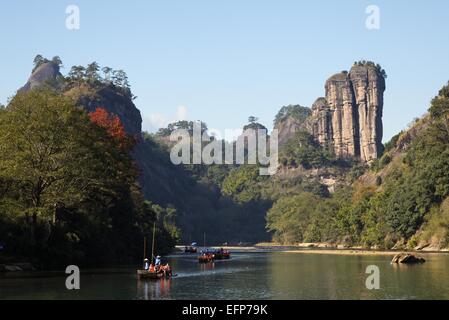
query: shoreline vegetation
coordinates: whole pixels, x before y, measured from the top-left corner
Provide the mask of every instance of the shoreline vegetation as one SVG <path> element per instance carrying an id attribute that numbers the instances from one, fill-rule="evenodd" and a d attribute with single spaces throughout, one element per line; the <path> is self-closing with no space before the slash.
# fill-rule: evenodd
<path id="1" fill-rule="evenodd" d="M 324 254 L 345 255 L 391 255 L 393 256 L 399 253 L 435 254 L 449 254 L 449 249 L 440 249 L 429 247 L 418 250 L 416 249 L 388 249 L 366 248 L 359 246 L 352 246 L 336 245 L 328 243 L 301 243 L 293 245 L 284 245 L 273 243 L 260 243 L 255 245 L 256 248 L 276 248 L 276 250 L 292 253 Z"/>
<path id="2" fill-rule="evenodd" d="M 215 249 L 223 248 L 232 252 L 241 253 L 252 253 L 275 252 L 293 253 L 312 254 L 352 255 L 384 255 L 393 256 L 399 253 L 435 254 L 449 254 L 449 249 L 445 249 L 425 248 L 421 250 L 398 250 L 389 249 L 391 250 L 372 249 L 360 247 L 335 246 L 335 245 L 328 243 L 302 243 L 291 245 L 285 245 L 274 243 L 259 243 L 252 246 L 211 246 L 208 248 Z M 184 246 L 176 246 L 176 250 L 183 251 Z"/>

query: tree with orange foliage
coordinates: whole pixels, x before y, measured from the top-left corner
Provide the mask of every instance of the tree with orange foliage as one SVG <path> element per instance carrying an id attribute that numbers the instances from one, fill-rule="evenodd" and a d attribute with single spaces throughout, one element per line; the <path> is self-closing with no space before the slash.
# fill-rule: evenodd
<path id="1" fill-rule="evenodd" d="M 89 114 L 90 120 L 98 126 L 106 130 L 110 136 L 114 139 L 118 141 L 119 145 L 124 149 L 130 149 L 134 146 L 135 142 L 131 136 L 127 134 L 123 125 L 119 117 L 110 113 L 104 108 L 100 107 L 93 112 Z"/>

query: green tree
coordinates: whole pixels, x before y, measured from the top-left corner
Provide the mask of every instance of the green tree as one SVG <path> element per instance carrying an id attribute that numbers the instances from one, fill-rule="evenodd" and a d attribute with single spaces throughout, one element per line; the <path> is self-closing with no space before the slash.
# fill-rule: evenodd
<path id="1" fill-rule="evenodd" d="M 117 70 L 113 72 L 112 76 L 113 84 L 118 87 L 125 88 L 129 88 L 128 76 L 127 75 L 123 70 Z"/>
<path id="2" fill-rule="evenodd" d="M 34 69 L 38 68 L 41 64 L 45 62 L 45 60 L 42 55 L 38 54 L 34 59 L 33 63 L 34 65 Z"/>
<path id="3" fill-rule="evenodd" d="M 248 123 L 253 124 L 257 122 L 258 120 L 258 118 L 254 116 L 250 116 L 248 119 Z"/>
<path id="4" fill-rule="evenodd" d="M 85 75 L 86 73 L 87 80 L 93 83 L 100 80 L 99 72 L 100 68 L 97 62 L 93 62 L 87 65 Z"/>
<path id="5" fill-rule="evenodd" d="M 112 78 L 113 70 L 112 68 L 105 66 L 107 67 L 103 67 L 102 70 L 104 74 L 104 79 L 108 82 L 112 82 Z"/>
<path id="6" fill-rule="evenodd" d="M 260 200 L 260 191 L 258 187 L 258 182 L 265 180 L 266 178 L 259 176 L 259 168 L 254 165 L 246 165 L 241 167 L 233 169 L 230 172 L 223 181 L 221 190 L 223 195 L 231 197 L 239 203 L 247 203 L 253 201 Z"/>
<path id="7" fill-rule="evenodd" d="M 449 136 L 449 81 L 448 84 L 439 91 L 439 95 L 432 100 L 430 109 L 429 110 L 431 116 L 436 122 L 436 128 L 446 131 L 447 136 Z"/>
<path id="8" fill-rule="evenodd" d="M 79 82 L 85 79 L 86 75 L 86 71 L 85 67 L 81 66 L 72 66 L 72 67 L 68 75 L 71 80 Z"/>
<path id="9" fill-rule="evenodd" d="M 287 106 L 283 106 L 280 110 L 275 117 L 274 124 L 275 127 L 288 118 L 291 117 L 302 123 L 311 115 L 311 111 L 309 108 L 298 105 L 289 105 Z"/>
<path id="10" fill-rule="evenodd" d="M 275 239 L 285 244 L 291 244 L 304 241 L 305 240 L 307 231 L 308 231 L 311 217 L 319 201 L 318 197 L 309 193 L 303 193 L 292 197 L 285 197 L 278 200 L 268 212 L 267 217 L 267 229 L 275 233 Z"/>

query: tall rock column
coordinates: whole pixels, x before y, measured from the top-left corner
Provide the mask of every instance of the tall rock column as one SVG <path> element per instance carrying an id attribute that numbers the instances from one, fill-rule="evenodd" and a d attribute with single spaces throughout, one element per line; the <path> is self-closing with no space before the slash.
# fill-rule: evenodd
<path id="1" fill-rule="evenodd" d="M 360 149 L 360 159 L 364 162 L 369 162 L 379 157 L 382 152 L 382 147 L 383 127 L 382 123 L 383 103 L 383 96 L 385 89 L 385 79 L 374 66 L 362 66 L 354 65 L 351 70 L 349 76 L 351 80 L 355 96 L 356 110 L 358 114 Z"/>
<path id="2" fill-rule="evenodd" d="M 312 106 L 310 116 L 304 121 L 300 123 L 295 122 L 289 117 L 276 126 L 281 129 L 284 143 L 293 137 L 295 132 L 305 130 L 312 134 L 315 140 L 322 145 L 333 149 L 337 158 L 344 159 L 356 158 L 363 162 L 368 163 L 381 156 L 383 147 L 382 143 L 383 129 L 382 119 L 383 107 L 383 96 L 386 88 L 385 83 L 385 72 L 380 66 L 368 61 L 356 62 L 349 73 L 345 71 L 334 75 L 327 80 L 325 86 L 325 98 L 318 98 Z"/>
<path id="3" fill-rule="evenodd" d="M 358 124 L 357 114 L 354 112 L 355 108 L 355 103 L 352 84 L 346 71 L 333 76 L 327 80 L 325 88 L 326 88 L 326 99 L 330 108 L 333 137 L 334 150 L 337 157 L 346 158 L 357 156 L 359 152 L 357 122 Z"/>
<path id="4" fill-rule="evenodd" d="M 311 109 L 312 113 L 310 120 L 309 119 L 311 133 L 315 138 L 321 145 L 326 146 L 332 144 L 333 138 L 332 120 L 329 106 L 325 98 L 318 98 L 313 105 Z"/>

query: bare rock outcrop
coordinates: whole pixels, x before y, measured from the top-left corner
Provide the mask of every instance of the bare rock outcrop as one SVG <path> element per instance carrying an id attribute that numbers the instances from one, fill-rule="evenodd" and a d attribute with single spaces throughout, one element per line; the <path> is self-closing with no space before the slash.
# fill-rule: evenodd
<path id="1" fill-rule="evenodd" d="M 318 98 L 312 106 L 312 115 L 308 122 L 309 122 L 309 130 L 318 142 L 322 145 L 327 145 L 332 142 L 333 133 L 332 124 L 332 120 L 329 106 L 325 98 Z"/>
<path id="2" fill-rule="evenodd" d="M 293 117 L 289 117 L 282 122 L 275 128 L 278 129 L 278 139 L 279 145 L 283 145 L 287 143 L 290 139 L 294 138 L 295 134 L 300 131 L 304 128 L 304 123 Z"/>
<path id="3" fill-rule="evenodd" d="M 276 123 L 276 127 L 279 131 L 279 142 L 281 146 L 294 137 L 297 132 L 306 131 L 313 135 L 316 141 L 322 145 L 332 149 L 337 157 L 342 159 L 357 158 L 363 162 L 368 163 L 376 159 L 382 154 L 383 148 L 382 140 L 383 132 L 382 116 L 383 112 L 383 97 L 385 89 L 385 74 L 379 65 L 369 62 L 355 63 L 349 72 L 345 71 L 331 76 L 325 83 L 325 97 L 318 98 L 312 106 L 310 114 L 307 115 L 307 119 L 300 121 L 291 116 L 284 116 Z M 280 115 L 293 111 L 289 109 L 294 107 L 285 107 L 280 111 Z"/>
<path id="4" fill-rule="evenodd" d="M 359 65 L 355 64 L 349 72 L 341 72 L 329 78 L 325 84 L 326 97 L 318 99 L 312 107 L 312 116 L 310 120 L 311 133 L 321 145 L 333 146 L 334 153 L 339 158 L 358 158 L 363 162 L 370 162 L 377 158 L 381 155 L 383 147 L 382 143 L 383 127 L 382 123 L 383 103 L 383 96 L 385 89 L 385 78 L 379 67 L 372 64 Z"/>
<path id="5" fill-rule="evenodd" d="M 284 145 L 290 140 L 295 137 L 296 133 L 300 131 L 306 131 L 310 132 L 313 130 L 312 125 L 310 119 L 312 115 L 312 109 L 298 105 L 289 105 L 281 108 L 276 117 L 274 123 L 275 127 L 278 131 L 278 137 L 279 145 Z"/>
<path id="6" fill-rule="evenodd" d="M 352 89 L 352 83 L 347 72 L 343 72 L 333 76 L 326 81 L 325 90 L 326 88 L 326 100 L 329 106 L 329 110 L 330 114 L 332 131 L 332 142 L 336 156 L 340 158 L 349 158 L 358 154 L 358 148 L 356 135 L 357 133 L 357 122 L 355 110 L 355 101 Z M 326 133 L 318 132 L 318 135 L 328 134 Z"/>
<path id="7" fill-rule="evenodd" d="M 350 74 L 354 95 L 356 111 L 358 118 L 358 135 L 360 150 L 360 158 L 364 161 L 369 162 L 379 157 L 383 151 L 382 148 L 383 127 L 382 123 L 383 105 L 383 96 L 385 89 L 385 81 L 384 77 L 378 69 L 373 66 L 362 66 L 356 65 L 351 68 Z"/>
<path id="8" fill-rule="evenodd" d="M 60 88 L 63 83 L 63 76 L 60 72 L 60 68 L 58 64 L 49 61 L 42 64 L 35 69 L 24 86 L 18 90 L 18 93 L 27 92 L 34 89 L 38 89 L 47 86 L 53 88 Z"/>
<path id="9" fill-rule="evenodd" d="M 117 115 L 119 117 L 123 124 L 127 133 L 134 136 L 140 136 L 142 129 L 142 117 L 139 110 L 130 98 L 114 88 L 109 86 L 101 86 L 97 88 L 95 87 L 83 85 L 80 86 L 76 85 L 72 88 L 66 87 L 64 94 L 73 97 L 76 104 L 83 107 L 88 112 L 93 112 L 98 108 L 103 108 L 110 113 Z"/>

